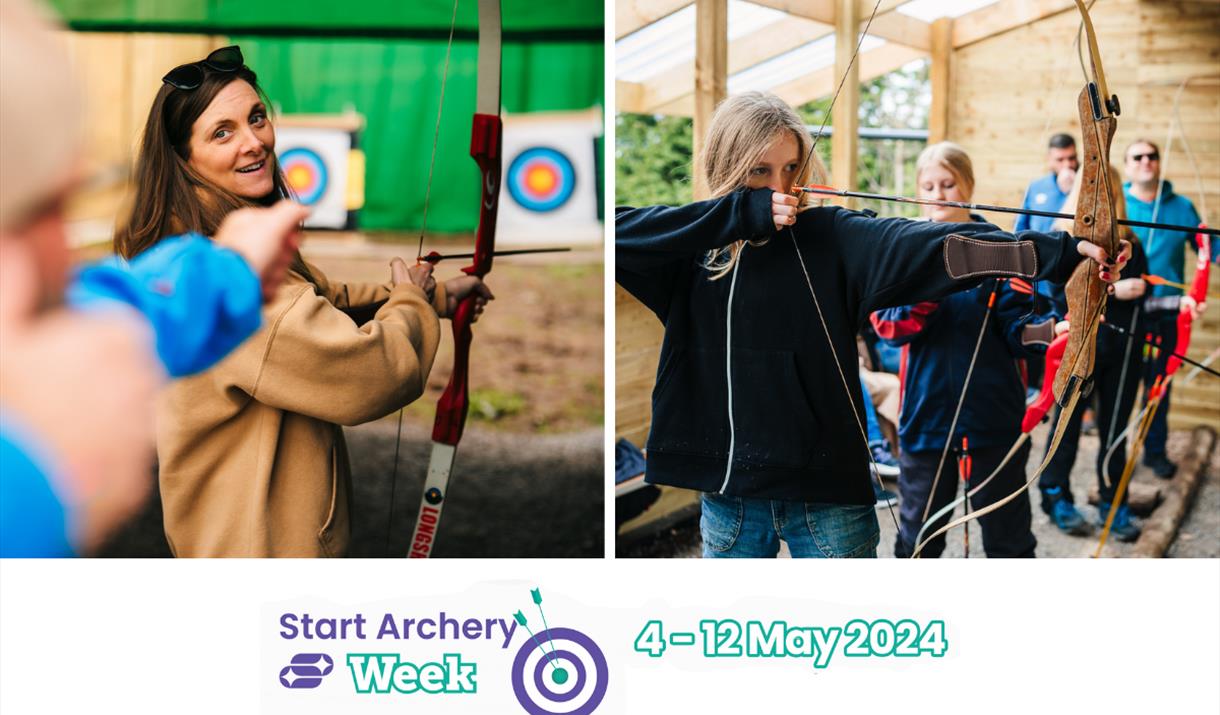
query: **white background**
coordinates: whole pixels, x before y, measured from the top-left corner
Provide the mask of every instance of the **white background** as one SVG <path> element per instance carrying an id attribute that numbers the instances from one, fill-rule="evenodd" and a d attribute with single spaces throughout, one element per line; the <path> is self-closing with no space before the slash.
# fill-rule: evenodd
<path id="1" fill-rule="evenodd" d="M 504 684 L 521 633 L 506 652 L 487 645 L 457 644 L 481 663 L 478 696 L 356 696 L 342 683 L 327 681 L 325 691 L 285 692 L 276 678 L 288 654 L 311 649 L 278 641 L 275 614 L 304 605 L 339 616 L 390 610 L 406 617 L 434 614 L 439 607 L 458 617 L 506 616 L 521 608 L 536 629 L 538 620 L 528 589 L 541 586 L 549 625 L 578 628 L 595 638 L 610 663 L 610 692 L 599 713 L 718 713 L 880 711 L 1000 712 L 1213 713 L 1220 711 L 1216 675 L 1220 669 L 1220 561 L 1141 561 L 773 561 L 709 562 L 696 560 L 330 561 L 8 561 L 0 562 L 0 712 L 8 714 L 100 712 L 213 713 L 519 713 Z M 657 617 L 671 629 L 697 630 L 700 618 L 783 619 L 794 625 L 837 626 L 853 618 L 945 620 L 950 652 L 942 659 L 844 659 L 839 653 L 823 672 L 798 659 L 704 659 L 697 648 L 671 649 L 659 660 L 631 651 L 640 627 Z M 440 644 L 401 643 L 404 659 L 422 659 L 441 651 Z M 367 651 L 393 651 L 385 641 Z M 335 657 L 339 677 L 348 679 L 340 659 Z"/>

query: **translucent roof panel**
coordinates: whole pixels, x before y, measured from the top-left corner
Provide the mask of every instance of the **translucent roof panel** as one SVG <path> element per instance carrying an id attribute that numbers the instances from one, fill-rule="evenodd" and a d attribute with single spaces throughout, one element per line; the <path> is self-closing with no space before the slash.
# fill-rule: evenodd
<path id="1" fill-rule="evenodd" d="M 784 83 L 827 67 L 833 66 L 835 57 L 835 37 L 826 36 L 737 73 L 728 78 L 728 92 L 734 94 L 751 90 L 768 90 Z M 860 47 L 860 55 L 887 44 L 883 39 L 872 36 L 865 36 Z"/>
<path id="2" fill-rule="evenodd" d="M 999 0 L 913 0 L 895 8 L 897 12 L 927 22 L 946 17 L 951 18 L 956 18 L 987 6 L 995 4 Z"/>
<path id="3" fill-rule="evenodd" d="M 695 9 L 692 4 L 629 35 L 616 42 L 616 78 L 623 81 L 639 82 L 682 63 L 692 61 L 694 57 Z M 739 0 L 730 0 L 728 6 L 728 40 L 733 40 L 786 17 L 786 13 Z"/>

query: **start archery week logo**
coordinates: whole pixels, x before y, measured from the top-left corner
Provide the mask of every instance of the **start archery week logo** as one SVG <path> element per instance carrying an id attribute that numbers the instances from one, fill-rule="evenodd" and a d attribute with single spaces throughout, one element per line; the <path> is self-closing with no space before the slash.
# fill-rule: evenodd
<path id="1" fill-rule="evenodd" d="M 354 695 L 410 696 L 416 693 L 476 696 L 481 678 L 486 675 L 476 654 L 509 651 L 520 632 L 508 672 L 508 688 L 522 710 L 531 715 L 592 715 L 602 703 L 608 688 L 608 663 L 600 647 L 587 634 L 572 628 L 548 626 L 540 588 L 529 591 L 537 620 L 520 609 L 508 617 L 458 617 L 444 610 L 415 617 L 386 612 L 373 619 L 364 613 L 334 616 L 303 612 L 282 612 L 278 619 L 278 638 L 293 642 L 392 642 L 400 646 L 393 649 L 357 648 L 336 656 L 315 649 L 295 654 L 277 673 L 283 691 L 313 691 L 323 687 L 332 693 L 345 679 L 332 675 L 337 661 L 345 671 Z M 422 653 L 407 655 L 400 647 L 409 643 Z M 494 659 L 505 664 L 507 657 Z"/>

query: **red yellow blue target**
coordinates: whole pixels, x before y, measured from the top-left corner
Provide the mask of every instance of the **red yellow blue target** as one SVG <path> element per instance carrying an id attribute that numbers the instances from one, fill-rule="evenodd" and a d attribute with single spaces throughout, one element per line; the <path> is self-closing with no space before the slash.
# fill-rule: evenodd
<path id="1" fill-rule="evenodd" d="M 548 147 L 534 147 L 523 151 L 514 158 L 507 172 L 507 187 L 514 201 L 528 210 L 539 212 L 549 212 L 561 207 L 571 198 L 576 186 L 575 171 L 570 159 L 559 151 Z"/>
<path id="2" fill-rule="evenodd" d="M 298 147 L 287 150 L 280 155 L 279 160 L 288 184 L 302 205 L 311 206 L 321 200 L 328 186 L 328 173 L 325 163 L 319 154 L 308 148 Z"/>

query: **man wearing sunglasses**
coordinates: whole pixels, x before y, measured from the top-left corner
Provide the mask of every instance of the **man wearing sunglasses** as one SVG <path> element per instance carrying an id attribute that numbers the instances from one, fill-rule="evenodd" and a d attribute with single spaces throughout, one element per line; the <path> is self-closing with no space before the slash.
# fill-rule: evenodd
<path id="1" fill-rule="evenodd" d="M 1190 200 L 1174 192 L 1172 183 L 1161 179 L 1161 159 L 1158 145 L 1145 139 L 1136 139 L 1125 150 L 1125 170 L 1128 180 L 1124 187 L 1127 214 L 1131 219 L 1187 226 L 1199 225 L 1200 219 Z M 1184 282 L 1185 246 L 1197 250 L 1192 232 L 1137 228 L 1133 229 L 1143 244 L 1148 260 L 1150 273 L 1178 283 Z M 1180 288 L 1169 285 L 1150 286 L 1144 305 L 1149 328 L 1162 345 L 1174 346 L 1177 339 L 1177 316 L 1180 310 L 1195 308 L 1193 302 Z M 1144 462 L 1159 477 L 1167 479 L 1174 476 L 1177 467 L 1166 458 L 1167 421 L 1170 395 L 1168 389 L 1147 436 L 1145 444 Z M 1145 362 L 1145 384 L 1150 384 L 1164 369 L 1168 354 L 1163 351 L 1160 358 Z"/>

